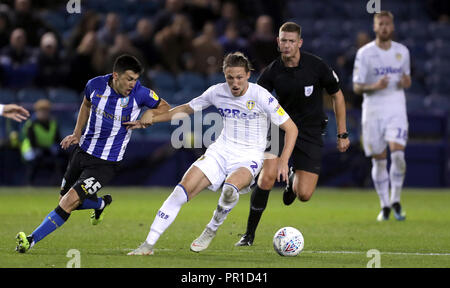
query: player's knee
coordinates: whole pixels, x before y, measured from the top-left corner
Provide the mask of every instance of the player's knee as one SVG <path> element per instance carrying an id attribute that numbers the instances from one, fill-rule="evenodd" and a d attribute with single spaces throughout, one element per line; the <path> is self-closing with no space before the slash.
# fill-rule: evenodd
<path id="1" fill-rule="evenodd" d="M 70 212 L 76 209 L 81 203 L 81 201 L 76 191 L 72 189 L 62 197 L 59 202 L 60 207 L 66 211 L 66 212 Z"/>
<path id="2" fill-rule="evenodd" d="M 235 202 L 238 198 L 239 196 L 238 192 L 233 186 L 229 185 L 224 185 L 222 190 L 223 200 L 226 203 L 231 203 Z"/>
<path id="3" fill-rule="evenodd" d="M 404 156 L 404 152 L 400 150 L 399 150 L 391 153 L 391 161 L 399 172 L 404 173 L 406 169 L 406 162 Z"/>
<path id="4" fill-rule="evenodd" d="M 276 179 L 276 175 L 272 175 L 268 173 L 264 173 L 258 180 L 258 186 L 262 189 L 267 190 L 271 190 L 273 187 L 275 183 Z"/>
<path id="5" fill-rule="evenodd" d="M 296 191 L 297 197 L 301 202 L 306 202 L 310 200 L 313 194 L 314 190 L 309 188 L 302 187 Z"/>

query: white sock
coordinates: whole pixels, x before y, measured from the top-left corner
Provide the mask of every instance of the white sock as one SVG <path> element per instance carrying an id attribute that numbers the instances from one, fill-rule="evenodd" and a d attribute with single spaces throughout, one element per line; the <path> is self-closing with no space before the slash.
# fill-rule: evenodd
<path id="1" fill-rule="evenodd" d="M 385 159 L 381 160 L 377 160 L 372 158 L 372 168 L 371 173 L 374 186 L 379 197 L 380 201 L 381 208 L 390 207 L 389 198 L 389 175 L 387 169 L 387 160 Z"/>
<path id="2" fill-rule="evenodd" d="M 187 195 L 184 188 L 181 184 L 178 184 L 170 195 L 163 204 L 159 210 L 151 226 L 150 231 L 147 237 L 146 242 L 151 245 L 155 245 L 160 236 L 172 223 L 174 221 L 182 206 L 184 204 L 188 201 Z"/>
<path id="3" fill-rule="evenodd" d="M 404 151 L 398 150 L 391 153 L 390 179 L 391 187 L 391 204 L 398 202 L 400 202 L 400 197 L 403 185 L 406 169 L 406 164 L 404 156 Z"/>
<path id="4" fill-rule="evenodd" d="M 214 231 L 216 231 L 223 223 L 230 212 L 235 206 L 239 200 L 239 195 L 237 187 L 233 185 L 228 183 L 224 183 L 221 195 L 219 199 L 217 207 L 213 214 L 213 217 L 207 225 L 207 227 Z"/>

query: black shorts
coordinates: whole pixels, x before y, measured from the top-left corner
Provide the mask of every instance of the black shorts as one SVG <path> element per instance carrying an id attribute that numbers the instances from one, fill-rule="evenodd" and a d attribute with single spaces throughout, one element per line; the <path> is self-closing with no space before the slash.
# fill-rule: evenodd
<path id="1" fill-rule="evenodd" d="M 87 198 L 92 199 L 96 199 L 97 197 L 96 193 L 114 177 L 120 168 L 121 162 L 108 161 L 93 156 L 85 152 L 78 145 L 73 149 L 61 186 L 61 196 L 65 195 L 72 187 L 75 190 L 82 201 Z"/>
<path id="2" fill-rule="evenodd" d="M 320 174 L 322 155 L 322 146 L 299 138 L 297 141 L 291 156 L 292 164 L 294 170 L 301 170 L 317 174 Z M 278 148 L 273 149 L 272 143 L 269 139 L 269 146 L 266 150 L 267 153 L 273 154 L 279 157 L 281 154 L 284 147 L 284 132 L 280 130 L 278 145 Z"/>

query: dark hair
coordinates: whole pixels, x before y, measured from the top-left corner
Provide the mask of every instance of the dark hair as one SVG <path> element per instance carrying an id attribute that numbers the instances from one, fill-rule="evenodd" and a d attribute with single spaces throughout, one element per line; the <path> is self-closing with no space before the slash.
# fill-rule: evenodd
<path id="1" fill-rule="evenodd" d="M 116 72 L 120 74 L 123 73 L 128 70 L 132 70 L 134 72 L 138 74 L 142 74 L 143 73 L 143 69 L 141 64 L 135 56 L 125 54 L 120 56 L 116 58 L 113 68 L 113 72 Z"/>
<path id="2" fill-rule="evenodd" d="M 286 22 L 280 27 L 279 32 L 293 32 L 298 33 L 298 34 L 301 39 L 301 33 L 302 29 L 301 26 L 293 22 Z"/>
<path id="3" fill-rule="evenodd" d="M 244 67 L 246 72 L 253 70 L 253 68 L 250 62 L 246 56 L 243 53 L 239 52 L 233 52 L 235 53 L 230 53 L 226 55 L 223 61 L 223 70 L 225 73 L 225 69 L 229 67 Z"/>

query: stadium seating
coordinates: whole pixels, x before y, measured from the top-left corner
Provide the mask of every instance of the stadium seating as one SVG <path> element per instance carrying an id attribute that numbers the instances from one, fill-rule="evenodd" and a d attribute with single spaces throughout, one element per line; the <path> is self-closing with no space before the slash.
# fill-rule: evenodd
<path id="1" fill-rule="evenodd" d="M 48 91 L 49 100 L 54 103 L 61 103 L 76 104 L 80 104 L 82 99 L 82 96 L 74 90 L 69 89 L 65 88 L 50 88 Z"/>
<path id="2" fill-rule="evenodd" d="M 17 98 L 20 103 L 33 103 L 40 99 L 47 98 L 47 94 L 45 90 L 36 88 L 23 88 L 17 92 Z"/>
<path id="3" fill-rule="evenodd" d="M 11 103 L 17 102 L 16 101 L 16 93 L 12 90 L 6 89 L 2 88 L 4 89 L 0 89 L 0 99 L 1 99 L 0 103 L 6 103 L 4 104 Z"/>

